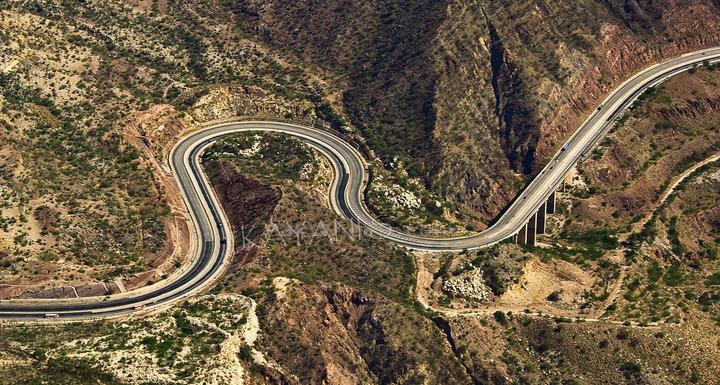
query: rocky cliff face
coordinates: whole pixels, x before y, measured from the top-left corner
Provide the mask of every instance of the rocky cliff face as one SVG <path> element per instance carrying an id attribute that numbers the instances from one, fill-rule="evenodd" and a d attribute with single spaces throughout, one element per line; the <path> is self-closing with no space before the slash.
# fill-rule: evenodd
<path id="1" fill-rule="evenodd" d="M 720 9 L 718 3 L 695 0 L 635 1 L 497 1 L 475 0 L 413 1 L 408 4 L 387 0 L 378 2 L 337 0 L 322 2 L 274 0 L 270 1 L 241 0 L 232 5 L 240 25 L 253 30 L 272 45 L 312 63 L 343 75 L 349 80 L 341 103 L 336 103 L 364 133 L 370 145 L 382 156 L 402 155 L 425 176 L 429 187 L 456 202 L 465 213 L 487 221 L 509 202 L 522 185 L 523 176 L 533 174 L 613 86 L 648 63 L 714 44 L 720 39 Z"/>

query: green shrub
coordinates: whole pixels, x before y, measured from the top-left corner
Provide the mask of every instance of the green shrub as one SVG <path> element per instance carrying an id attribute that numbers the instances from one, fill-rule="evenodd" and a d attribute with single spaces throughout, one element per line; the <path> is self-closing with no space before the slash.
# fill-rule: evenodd
<path id="1" fill-rule="evenodd" d="M 684 281 L 684 274 L 682 270 L 679 266 L 673 265 L 669 267 L 669 268 L 664 276 L 664 281 L 666 285 L 671 286 L 676 286 Z"/>
<path id="2" fill-rule="evenodd" d="M 708 276 L 706 283 L 709 286 L 713 286 L 720 285 L 720 271 L 718 271 Z"/>
<path id="3" fill-rule="evenodd" d="M 612 235 L 609 229 L 597 229 L 584 232 L 577 232 L 563 233 L 562 236 L 567 239 L 574 242 L 595 246 L 605 250 L 612 250 L 617 248 L 619 244 L 616 237 Z"/>
<path id="4" fill-rule="evenodd" d="M 677 228 L 678 216 L 673 216 L 670 221 L 668 227 L 668 236 L 670 241 L 671 241 L 673 253 L 678 256 L 682 255 L 684 250 L 679 238 L 679 232 Z"/>
<path id="5" fill-rule="evenodd" d="M 552 302 L 556 302 L 560 300 L 560 293 L 556 291 L 554 291 L 549 295 L 547 296 L 547 300 Z"/>
<path id="6" fill-rule="evenodd" d="M 656 283 L 661 277 L 662 279 L 663 272 L 662 268 L 660 268 L 659 264 L 655 261 L 654 260 L 651 266 L 648 270 L 647 272 L 648 278 L 648 282 L 652 284 L 652 283 Z"/>
<path id="7" fill-rule="evenodd" d="M 503 326 L 507 326 L 509 323 L 505 313 L 501 311 L 496 311 L 493 315 L 494 319 L 500 324 Z"/>

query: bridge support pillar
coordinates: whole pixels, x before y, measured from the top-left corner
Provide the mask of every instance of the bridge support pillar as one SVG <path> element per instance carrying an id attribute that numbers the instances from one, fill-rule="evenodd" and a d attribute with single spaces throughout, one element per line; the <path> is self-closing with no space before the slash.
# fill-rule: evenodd
<path id="1" fill-rule="evenodd" d="M 537 214 L 537 225 L 536 223 L 537 234 L 545 234 L 546 232 L 546 203 L 543 203 L 539 208 Z"/>
<path id="2" fill-rule="evenodd" d="M 554 190 L 549 197 L 546 203 L 546 213 L 549 214 L 555 214 L 556 208 L 556 193 Z"/>
<path id="3" fill-rule="evenodd" d="M 520 229 L 516 236 L 516 238 L 517 244 L 524 245 L 526 244 L 527 240 L 527 225 L 523 225 Z"/>
<path id="4" fill-rule="evenodd" d="M 533 214 L 530 218 L 526 226 L 527 227 L 526 234 L 526 244 L 531 246 L 535 246 L 536 242 L 537 226 L 537 214 Z"/>

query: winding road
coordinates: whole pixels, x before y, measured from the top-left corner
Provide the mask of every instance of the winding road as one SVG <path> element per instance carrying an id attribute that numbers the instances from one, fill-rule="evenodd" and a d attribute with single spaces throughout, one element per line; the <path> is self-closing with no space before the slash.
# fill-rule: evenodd
<path id="1" fill-rule="evenodd" d="M 647 89 L 706 60 L 714 62 L 720 60 L 720 47 L 694 52 L 646 68 L 617 87 L 576 131 L 543 169 L 491 227 L 475 235 L 441 239 L 401 233 L 376 220 L 367 210 L 363 201 L 367 172 L 365 160 L 355 148 L 333 133 L 314 128 L 284 123 L 263 121 L 222 123 L 193 133 L 181 139 L 170 153 L 169 161 L 189 212 L 195 237 L 192 262 L 190 266 L 165 280 L 144 288 L 110 296 L 67 300 L 0 300 L 0 319 L 87 319 L 117 316 L 134 312 L 164 308 L 211 286 L 223 272 L 233 251 L 233 240 L 228 220 L 200 166 L 200 156 L 205 149 L 221 137 L 245 131 L 278 132 L 298 137 L 328 157 L 335 171 L 330 197 L 332 207 L 339 215 L 364 226 L 377 235 L 410 249 L 430 251 L 456 251 L 490 246 L 514 235 L 538 209 L 580 159 L 608 132 L 617 117 Z"/>

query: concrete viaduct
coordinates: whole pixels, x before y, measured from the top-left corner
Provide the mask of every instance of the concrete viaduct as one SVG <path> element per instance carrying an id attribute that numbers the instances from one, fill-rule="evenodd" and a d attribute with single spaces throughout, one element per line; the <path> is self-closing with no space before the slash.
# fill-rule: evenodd
<path id="1" fill-rule="evenodd" d="M 537 212 L 530 217 L 528 221 L 513 237 L 517 244 L 523 245 L 536 246 L 537 235 L 541 235 L 546 233 L 546 223 L 547 215 L 551 214 L 555 214 L 556 208 L 556 193 L 554 190 L 545 202 L 538 208 Z"/>

